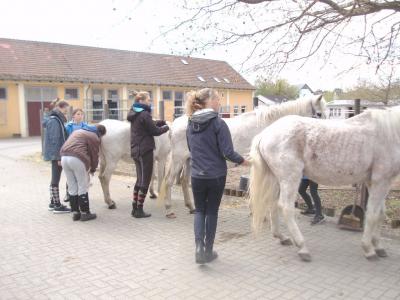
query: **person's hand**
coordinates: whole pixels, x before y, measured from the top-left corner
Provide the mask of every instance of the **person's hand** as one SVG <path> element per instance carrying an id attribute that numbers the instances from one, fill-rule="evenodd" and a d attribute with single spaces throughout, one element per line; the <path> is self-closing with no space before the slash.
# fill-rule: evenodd
<path id="1" fill-rule="evenodd" d="M 61 166 L 61 161 L 56 162 L 59 164 L 57 165 L 61 167 L 62 165 Z"/>
<path id="2" fill-rule="evenodd" d="M 170 129 L 168 125 L 163 125 L 165 126 L 160 127 L 165 130 L 166 133 L 169 129 Z"/>
<path id="3" fill-rule="evenodd" d="M 157 128 L 158 127 L 162 127 L 166 125 L 166 121 L 164 120 L 157 120 L 156 123 Z"/>
<path id="4" fill-rule="evenodd" d="M 248 161 L 250 160 L 245 159 L 244 160 L 241 164 L 241 166 L 249 166 L 252 164 Z"/>

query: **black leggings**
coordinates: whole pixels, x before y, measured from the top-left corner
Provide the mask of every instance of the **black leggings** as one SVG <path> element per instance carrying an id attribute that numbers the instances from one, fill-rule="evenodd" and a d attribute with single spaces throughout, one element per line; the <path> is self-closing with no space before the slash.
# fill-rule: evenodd
<path id="1" fill-rule="evenodd" d="M 135 186 L 135 190 L 139 190 L 139 189 L 146 192 L 146 194 L 150 184 L 150 183 L 153 171 L 153 151 L 150 151 L 145 154 L 139 157 L 138 159 L 134 158 L 136 169 L 137 178 Z"/>
<path id="2" fill-rule="evenodd" d="M 313 205 L 312 201 L 313 200 L 315 208 L 316 214 L 317 215 L 322 215 L 321 208 L 321 202 L 320 198 L 318 194 L 318 184 L 308 179 L 302 179 L 298 190 L 299 193 L 304 200 L 308 208 L 309 209 L 313 209 Z M 307 192 L 306 192 L 308 187 L 310 187 L 310 188 L 311 198 Z"/>
<path id="3" fill-rule="evenodd" d="M 51 186 L 54 187 L 59 187 L 60 177 L 61 177 L 62 167 L 58 165 L 58 162 L 60 162 L 56 160 L 52 160 L 51 163 L 51 171 L 52 169 L 51 176 Z"/>

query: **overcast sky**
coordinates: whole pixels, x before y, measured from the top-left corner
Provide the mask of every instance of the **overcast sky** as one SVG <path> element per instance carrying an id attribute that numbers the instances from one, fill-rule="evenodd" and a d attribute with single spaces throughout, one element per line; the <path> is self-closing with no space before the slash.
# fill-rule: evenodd
<path id="1" fill-rule="evenodd" d="M 167 36 L 169 43 L 162 38 L 155 39 L 163 29 L 162 26 L 168 27 L 176 23 L 176 18 L 182 18 L 188 13 L 181 9 L 179 4 L 183 1 L 175 0 L 70 0 L 63 1 L 51 0 L 0 0 L 0 37 L 90 46 L 171 54 L 171 42 L 175 35 Z M 287 69 L 281 75 L 293 84 L 308 83 L 312 89 L 332 89 L 336 87 L 345 88 L 353 84 L 360 78 L 365 77 L 367 70 L 361 70 L 342 77 L 335 76 L 346 66 L 346 62 L 338 60 L 321 69 L 321 66 L 309 65 L 299 71 L 295 69 Z M 203 57 L 228 61 L 235 69 L 239 70 L 239 63 L 243 58 L 239 50 L 227 56 L 221 49 L 205 53 Z M 253 84 L 257 74 L 241 74 Z M 178 44 L 176 48 L 182 48 Z"/>

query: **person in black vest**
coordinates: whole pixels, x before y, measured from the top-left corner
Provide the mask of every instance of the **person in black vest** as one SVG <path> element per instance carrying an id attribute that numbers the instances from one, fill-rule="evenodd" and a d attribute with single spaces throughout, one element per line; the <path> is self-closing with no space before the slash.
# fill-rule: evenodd
<path id="1" fill-rule="evenodd" d="M 213 251 L 213 246 L 216 232 L 219 208 L 225 185 L 227 170 L 227 166 L 226 161 L 228 160 L 237 164 L 248 165 L 248 162 L 240 155 L 234 151 L 231 135 L 227 124 L 220 118 L 218 113 L 220 105 L 218 93 L 212 89 L 207 88 L 196 91 L 192 91 L 187 95 L 186 110 L 189 120 L 187 132 L 187 139 L 191 157 L 191 180 L 196 212 L 195 211 L 194 226 L 195 242 L 196 246 L 195 255 L 195 262 L 201 264 L 213 261 L 218 256 L 217 252 Z"/>
<path id="2" fill-rule="evenodd" d="M 45 119 L 43 124 L 45 129 L 43 156 L 45 161 L 51 161 L 51 181 L 49 189 L 50 189 L 50 203 L 48 207 L 49 210 L 55 213 L 69 213 L 70 209 L 60 203 L 59 184 L 62 170 L 61 161 L 60 150 L 67 138 L 67 134 L 64 125 L 67 120 L 65 116 L 67 112 L 69 105 L 67 101 L 56 99 L 52 104 L 54 107 Z"/>
<path id="3" fill-rule="evenodd" d="M 168 131 L 169 128 L 164 121 L 153 121 L 151 114 L 150 97 L 148 92 L 138 92 L 135 97 L 135 101 L 126 119 L 131 123 L 131 156 L 135 162 L 137 179 L 133 193 L 132 216 L 136 218 L 144 218 L 152 216 L 144 211 L 143 208 L 144 203 L 149 187 L 153 170 L 154 153 L 155 145 L 154 136 L 158 136 Z"/>

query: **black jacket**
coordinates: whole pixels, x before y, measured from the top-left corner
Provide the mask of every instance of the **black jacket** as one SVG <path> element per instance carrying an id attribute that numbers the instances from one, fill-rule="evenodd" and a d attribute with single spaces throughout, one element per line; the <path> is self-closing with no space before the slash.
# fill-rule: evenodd
<path id="1" fill-rule="evenodd" d="M 154 136 L 158 136 L 168 131 L 170 127 L 166 126 L 164 121 L 159 121 L 155 122 L 152 118 L 150 113 L 145 110 L 140 110 L 132 108 L 128 114 L 127 119 L 131 124 L 131 157 L 136 159 L 150 151 L 153 151 L 155 148 Z M 164 125 L 160 127 L 160 125 Z"/>
<path id="2" fill-rule="evenodd" d="M 189 120 L 187 132 L 187 140 L 189 149 L 191 153 L 191 167 L 192 177 L 208 179 L 216 178 L 226 176 L 227 172 L 227 167 L 226 160 L 240 164 L 244 161 L 243 157 L 234 151 L 231 135 L 228 127 L 225 122 L 220 118 L 216 112 L 206 109 L 194 114 Z"/>

